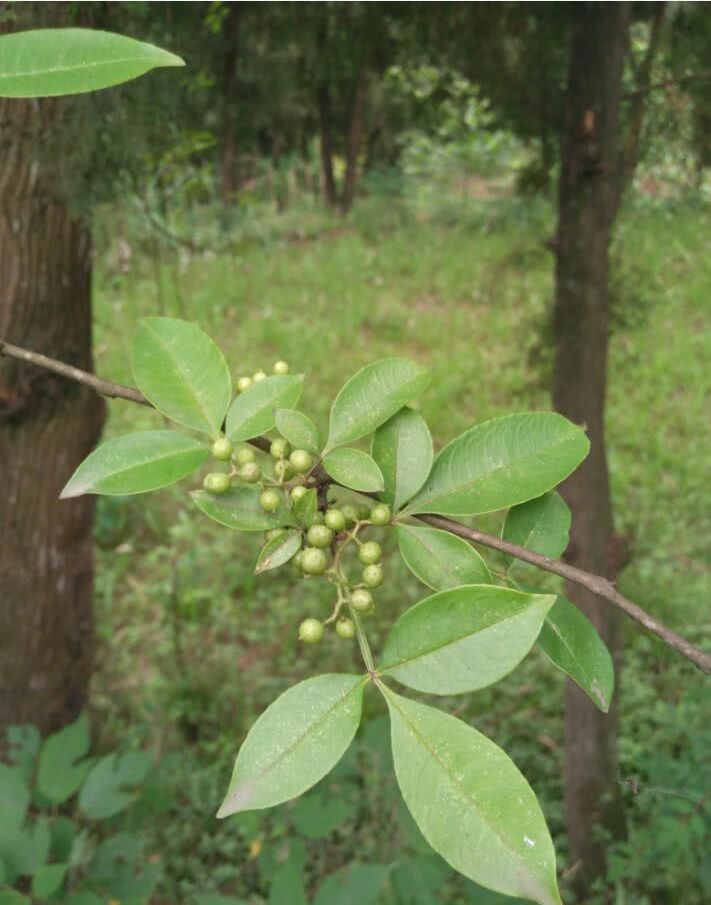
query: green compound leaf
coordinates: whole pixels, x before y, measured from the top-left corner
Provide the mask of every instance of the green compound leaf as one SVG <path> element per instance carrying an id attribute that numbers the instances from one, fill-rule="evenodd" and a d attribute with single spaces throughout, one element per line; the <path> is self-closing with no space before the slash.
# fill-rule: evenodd
<path id="1" fill-rule="evenodd" d="M 612 658 L 608 649 L 592 624 L 580 610 L 564 597 L 559 596 L 555 604 L 548 614 L 538 639 L 538 645 L 552 662 L 575 681 L 602 712 L 608 712 L 611 703 L 614 687 L 614 668 Z"/>
<path id="2" fill-rule="evenodd" d="M 275 513 L 264 512 L 260 504 L 260 488 L 252 486 L 239 485 L 222 495 L 217 496 L 202 490 L 194 491 L 191 495 L 198 507 L 212 519 L 227 527 L 244 531 L 263 531 L 292 524 L 292 516 L 284 506 Z"/>
<path id="3" fill-rule="evenodd" d="M 547 613 L 555 601 L 555 596 L 530 594 L 490 585 L 472 585 L 439 592 L 425 599 L 404 613 L 396 623 L 386 641 L 379 673 L 390 675 L 409 687 L 420 691 L 438 694 L 457 694 L 482 688 L 497 681 L 514 669 L 526 655 L 535 642 Z"/>
<path id="4" fill-rule="evenodd" d="M 441 530 L 427 527 L 415 527 L 408 525 L 397 525 L 397 533 L 400 552 L 405 562 L 410 569 L 424 584 L 437 591 L 455 588 L 466 585 L 491 583 L 491 575 L 483 558 L 472 546 L 461 538 Z"/>
<path id="5" fill-rule="evenodd" d="M 550 492 L 510 509 L 503 526 L 501 535 L 503 539 L 548 557 L 557 558 L 563 553 L 568 544 L 571 514 L 566 504 L 557 492 Z M 506 556 L 509 567 L 516 561 L 514 557 Z"/>
<path id="6" fill-rule="evenodd" d="M 156 430 L 139 432 L 118 437 L 103 444 L 91 453 L 78 467 L 60 494 L 60 498 L 65 499 L 88 493 L 111 495 L 125 495 L 141 493 L 168 486 L 190 475 L 209 457 L 210 452 L 205 444 L 189 436 L 170 430 Z"/>
<path id="7" fill-rule="evenodd" d="M 383 476 L 376 462 L 367 454 L 359 450 L 345 447 L 341 447 L 326 453 L 323 459 L 323 465 L 329 476 L 342 485 L 357 491 L 370 492 L 376 492 L 382 490 L 384 486 Z"/>
<path id="8" fill-rule="evenodd" d="M 0 96 L 17 98 L 57 96 L 81 93 L 101 89 L 134 79 L 157 67 L 184 66 L 184 61 L 180 57 L 152 45 L 127 37 L 107 32 L 76 28 L 52 28 L 19 32 L 0 36 Z"/>
<path id="9" fill-rule="evenodd" d="M 417 824 L 430 845 L 456 870 L 483 886 L 511 896 L 518 896 L 545 905 L 562 905 L 557 887 L 554 849 L 544 818 L 534 792 L 509 757 L 488 738 L 454 717 L 397 695 L 380 683 L 390 711 L 392 748 L 397 779 L 405 801 Z"/>
<path id="10" fill-rule="evenodd" d="M 308 417 L 302 413 L 292 409 L 284 408 L 275 410 L 275 425 L 280 434 L 295 448 L 305 450 L 315 455 L 321 451 L 320 438 L 318 429 Z"/>
<path id="11" fill-rule="evenodd" d="M 420 490 L 429 475 L 433 460 L 433 451 L 432 440 L 428 426 L 422 416 L 410 408 L 403 408 L 376 430 L 373 439 L 371 454 L 383 473 L 385 487 L 380 496 L 397 511 Z"/>
<path id="12" fill-rule="evenodd" d="M 512 506 L 540 496 L 566 478 L 587 455 L 589 444 L 583 430 L 560 415 L 553 413 L 532 413 L 506 416 L 486 422 L 469 430 L 445 446 L 437 457 L 425 486 L 404 510 L 406 514 L 429 512 L 453 516 L 476 515 Z"/>
<path id="13" fill-rule="evenodd" d="M 234 442 L 251 439 L 272 429 L 275 425 L 275 411 L 284 408 L 290 408 L 297 404 L 302 391 L 303 375 L 275 375 L 254 383 L 234 400 L 228 411 L 226 425 L 227 436 Z"/>
<path id="14" fill-rule="evenodd" d="M 91 765 L 89 761 L 79 762 L 88 752 L 90 743 L 86 714 L 82 714 L 76 721 L 48 737 L 41 748 L 38 764 L 37 785 L 39 792 L 55 804 L 59 804 L 65 801 L 79 789 Z"/>
<path id="15" fill-rule="evenodd" d="M 170 317 L 151 317 L 143 320 L 134 339 L 132 352 L 133 372 L 137 385 L 153 406 L 173 421 L 215 437 L 219 434 L 232 394 L 231 379 L 227 364 L 220 350 L 210 337 L 194 324 Z"/>
<path id="16" fill-rule="evenodd" d="M 268 808 L 296 797 L 315 784 L 335 766 L 351 743 L 360 722 L 363 692 L 367 677 L 341 674 L 326 674 L 306 680 L 287 690 L 262 714 L 250 731 L 238 754 L 227 795 L 217 815 L 221 818 L 240 811 Z"/>
<path id="17" fill-rule="evenodd" d="M 308 489 L 306 494 L 296 500 L 292 505 L 292 515 L 297 526 L 303 528 L 308 528 L 312 526 L 314 522 L 318 506 L 317 493 L 316 488 Z"/>
<path id="18" fill-rule="evenodd" d="M 302 539 L 300 531 L 289 531 L 268 540 L 259 555 L 255 570 L 255 575 L 266 571 L 277 568 L 290 560 L 300 549 Z"/>
<path id="19" fill-rule="evenodd" d="M 389 358 L 372 363 L 364 367 L 346 382 L 338 394 L 332 406 L 327 449 L 354 441 L 372 432 L 425 389 L 430 381 L 430 371 L 404 358 Z"/>

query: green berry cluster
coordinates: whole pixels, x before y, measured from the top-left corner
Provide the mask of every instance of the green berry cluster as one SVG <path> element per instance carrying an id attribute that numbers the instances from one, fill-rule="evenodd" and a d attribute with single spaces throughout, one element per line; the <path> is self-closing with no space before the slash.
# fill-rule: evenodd
<path id="1" fill-rule="evenodd" d="M 237 391 L 241 393 L 248 389 L 253 384 L 265 379 L 268 376 L 264 370 L 260 369 L 250 376 L 246 375 L 239 377 L 235 384 Z M 276 375 L 285 375 L 289 373 L 289 366 L 287 362 L 281 360 L 274 363 L 272 372 Z"/>

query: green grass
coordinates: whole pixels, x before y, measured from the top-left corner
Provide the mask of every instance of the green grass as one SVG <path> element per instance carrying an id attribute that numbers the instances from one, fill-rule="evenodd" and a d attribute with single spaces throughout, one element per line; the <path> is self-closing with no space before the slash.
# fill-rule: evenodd
<path id="1" fill-rule="evenodd" d="M 102 375 L 130 383 L 129 342 L 140 317 L 158 312 L 193 319 L 217 339 L 237 377 L 283 358 L 308 375 L 301 407 L 324 427 L 331 398 L 349 375 L 374 358 L 402 354 L 434 368 L 433 386 L 419 404 L 439 446 L 475 422 L 508 412 L 549 407 L 547 328 L 554 262 L 545 244 L 554 222 L 547 206 L 511 200 L 414 210 L 398 199 L 366 200 L 347 222 L 332 221 L 312 209 L 253 221 L 237 235 L 232 252 L 180 260 L 165 250 L 159 272 L 139 253 L 129 275 L 113 269 L 111 249 L 103 255 L 95 295 L 97 369 Z M 258 538 L 230 535 L 194 510 L 182 489 L 171 489 L 145 499 L 100 501 L 97 597 L 102 643 L 93 699 L 108 738 L 129 735 L 166 749 L 184 748 L 191 770 L 205 771 L 208 793 L 182 796 L 174 819 L 182 826 L 179 842 L 164 845 L 166 901 L 189 901 L 197 890 L 214 887 L 262 900 L 269 871 L 258 873 L 265 856 L 295 836 L 288 807 L 248 828 L 234 855 L 234 824 L 216 824 L 211 818 L 237 746 L 253 717 L 288 684 L 317 670 L 352 668 L 353 649 L 334 640 L 315 652 L 297 645 L 295 627 L 305 614 L 325 613 L 329 592 L 311 581 L 294 585 L 287 576 L 253 578 Z M 702 642 L 711 582 L 708 554 L 709 498 L 704 471 L 711 439 L 706 397 L 711 341 L 703 329 L 711 283 L 707 245 L 710 211 L 692 206 L 654 207 L 637 203 L 623 213 L 615 255 L 615 328 L 611 351 L 607 432 L 617 527 L 632 539 L 633 559 L 620 581 L 623 592 L 694 640 Z M 448 702 L 507 748 L 539 793 L 563 853 L 560 765 L 563 679 L 536 653 L 495 690 Z M 674 707 L 689 709 L 689 728 L 700 713 L 699 674 L 673 654 L 630 627 L 621 706 L 621 780 L 635 772 L 660 785 L 691 730 L 674 722 Z M 378 770 L 362 764 L 343 780 L 367 788 L 365 806 L 324 842 L 306 841 L 309 886 L 358 854 L 359 860 L 383 861 L 415 843 L 382 818 L 398 809 Z M 651 874 L 679 884 L 679 857 L 645 859 L 644 852 L 668 800 L 650 795 L 641 809 L 631 794 L 632 847 L 619 854 L 626 903 L 663 902 Z M 395 616 L 423 594 L 417 583 L 392 556 L 373 631 L 377 640 Z M 114 401 L 106 435 L 157 424 L 155 413 Z M 694 792 L 703 757 L 689 755 L 688 768 L 669 780 Z M 450 878 L 440 901 L 499 902 L 492 896 L 478 899 Z M 263 847 L 255 865 L 246 847 L 258 837 Z M 652 738 L 659 752 L 655 767 L 643 755 Z M 380 712 L 374 697 L 366 705 L 369 716 Z M 207 839 L 205 857 L 197 855 L 198 839 Z M 693 882 L 683 901 L 695 905 Z M 496 516 L 481 521 L 495 529 Z"/>

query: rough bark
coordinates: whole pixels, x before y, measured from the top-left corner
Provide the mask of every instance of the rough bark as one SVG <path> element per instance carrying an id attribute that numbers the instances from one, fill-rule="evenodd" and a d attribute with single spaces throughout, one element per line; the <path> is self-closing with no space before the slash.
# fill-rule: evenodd
<path id="1" fill-rule="evenodd" d="M 46 733 L 75 718 L 86 702 L 92 656 L 92 529 L 94 506 L 90 497 L 60 502 L 58 494 L 75 467 L 96 443 L 103 419 L 104 405 L 89 388 L 76 386 L 53 374 L 4 358 L 0 360 L 0 456 L 4 486 L 0 500 L 0 739 L 7 725 L 31 721 Z M 46 169 L 40 146 L 55 149 L 56 116 L 64 101 L 0 100 L 0 289 L 0 336 L 91 370 L 90 268 L 90 234 L 53 193 L 57 182 Z"/>
<path id="2" fill-rule="evenodd" d="M 615 566 L 611 554 L 614 538 L 604 430 L 608 336 L 608 256 L 611 228 L 618 210 L 620 109 L 623 69 L 629 29 L 630 4 L 579 3 L 575 8 L 568 76 L 566 121 L 562 143 L 554 316 L 555 356 L 553 399 L 555 408 L 575 422 L 586 425 L 592 449 L 584 464 L 563 485 L 562 492 L 574 515 L 567 559 L 577 567 L 614 579 Z M 605 874 L 605 844 L 597 830 L 603 825 L 614 838 L 625 834 L 617 764 L 617 703 L 608 715 L 601 714 L 571 681 L 566 688 L 565 736 L 566 740 L 565 781 L 567 830 L 577 893 L 584 899 L 593 881 Z M 569 584 L 566 593 L 588 616 L 619 660 L 620 636 L 618 616 L 586 589 Z"/>
<path id="3" fill-rule="evenodd" d="M 358 160 L 360 153 L 364 124 L 367 81 L 367 73 L 365 67 L 361 67 L 356 85 L 348 133 L 346 151 L 346 164 L 341 205 L 343 213 L 347 213 L 351 208 L 355 197 L 358 169 Z"/>

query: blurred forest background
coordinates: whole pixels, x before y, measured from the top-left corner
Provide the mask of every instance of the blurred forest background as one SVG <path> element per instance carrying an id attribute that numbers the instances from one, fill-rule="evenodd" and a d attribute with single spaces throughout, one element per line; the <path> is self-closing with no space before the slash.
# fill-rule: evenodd
<path id="1" fill-rule="evenodd" d="M 708 3 L 93 3 L 1 3 L 0 30 L 74 23 L 129 34 L 179 53 L 188 64 L 94 96 L 43 103 L 0 100 L 0 337 L 130 384 L 130 340 L 141 317 L 156 313 L 194 320 L 219 342 L 235 374 L 250 374 L 282 358 L 307 375 L 303 407 L 324 424 L 333 394 L 356 369 L 384 355 L 405 355 L 434 368 L 434 384 L 420 404 L 438 445 L 486 417 L 530 409 L 576 410 L 564 390 L 584 395 L 585 372 L 565 380 L 556 357 L 556 255 L 561 269 L 570 147 L 577 139 L 569 117 L 576 83 L 594 80 L 603 111 L 619 110 L 607 140 L 619 153 L 614 199 L 602 214 L 601 279 L 610 317 L 580 355 L 607 366 L 606 445 L 615 528 L 609 556 L 623 592 L 697 644 L 708 643 L 709 559 L 708 408 L 711 194 L 711 9 Z M 0 366 L 0 459 L 10 487 L 0 505 L 0 729 L 9 728 L 5 759 L 32 777 L 42 734 L 59 731 L 53 758 L 86 777 L 86 724 L 76 717 L 87 708 L 96 762 L 116 766 L 60 808 L 36 797 L 52 856 L 94 892 L 41 894 L 20 879 L 0 902 L 322 905 L 501 905 L 510 900 L 463 880 L 429 849 L 404 809 L 392 776 L 386 718 L 373 699 L 356 743 L 333 774 L 301 799 L 276 809 L 214 820 L 239 745 L 256 715 L 292 682 L 318 671 L 349 671 L 354 651 L 341 641 L 306 650 L 296 639 L 298 620 L 325 604 L 287 575 L 254 578 L 260 538 L 229 535 L 192 508 L 182 487 L 142 497 L 106 498 L 90 501 L 56 502 L 59 488 L 99 437 L 157 425 L 156 414 L 117 400 L 105 405 L 54 376 L 3 360 Z M 617 714 L 576 724 L 580 700 L 568 696 L 568 736 L 590 741 L 593 763 L 565 761 L 565 680 L 537 649 L 495 689 L 442 702 L 505 747 L 539 795 L 557 846 L 563 894 L 592 905 L 700 905 L 711 900 L 709 698 L 693 666 L 633 626 L 600 627 L 623 661 Z M 421 593 L 415 579 L 393 555 L 376 620 L 376 637 Z M 578 272 L 597 254 L 581 233 Z M 33 861 L 43 829 L 16 856 Z M 567 798 L 591 803 L 565 820 Z M 496 534 L 501 518 L 491 515 L 476 522 Z M 591 186 L 602 178 L 591 146 Z M 573 204 L 599 204 L 598 189 Z M 0 816 L 0 860 L 8 851 Z M 614 54 L 624 63 L 614 86 Z"/>

